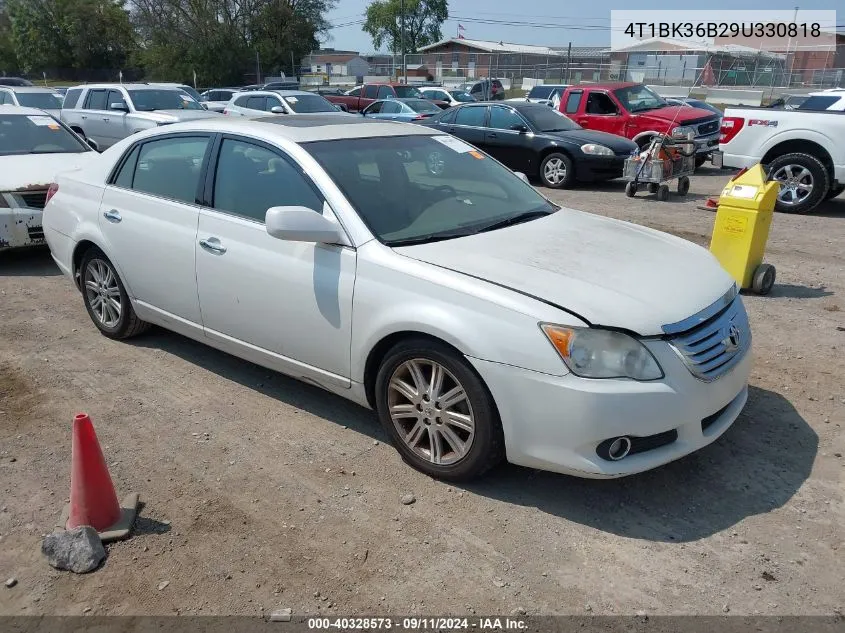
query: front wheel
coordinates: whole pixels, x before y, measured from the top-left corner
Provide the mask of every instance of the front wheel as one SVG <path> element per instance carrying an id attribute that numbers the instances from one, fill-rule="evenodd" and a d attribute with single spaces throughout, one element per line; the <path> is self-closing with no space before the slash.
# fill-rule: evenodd
<path id="1" fill-rule="evenodd" d="M 90 317 L 102 334 L 113 339 L 124 339 L 138 334 L 149 328 L 149 324 L 139 319 L 135 313 L 122 282 L 113 265 L 99 248 L 91 248 L 83 256 L 80 268 L 81 276 L 81 287 L 84 303 Z"/>
<path id="2" fill-rule="evenodd" d="M 574 166 L 571 159 L 566 155 L 559 153 L 552 153 L 544 158 L 540 166 L 540 178 L 545 186 L 551 188 L 569 188 L 574 184 L 575 178 Z"/>
<path id="3" fill-rule="evenodd" d="M 483 382 L 463 357 L 444 344 L 424 339 L 409 339 L 398 344 L 388 353 L 378 371 L 375 388 L 376 406 L 380 421 L 403 459 L 413 467 L 433 477 L 453 481 L 465 481 L 479 476 L 500 462 L 504 456 L 503 433 L 493 399 Z"/>

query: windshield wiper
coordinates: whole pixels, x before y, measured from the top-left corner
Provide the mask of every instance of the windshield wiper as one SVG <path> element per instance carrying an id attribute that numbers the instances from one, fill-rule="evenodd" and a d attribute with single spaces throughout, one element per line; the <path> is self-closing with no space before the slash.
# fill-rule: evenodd
<path id="1" fill-rule="evenodd" d="M 551 211 L 528 211 L 485 226 L 478 230 L 477 233 L 487 232 L 530 221 L 537 218 L 546 216 L 556 212 L 556 210 Z"/>
<path id="2" fill-rule="evenodd" d="M 435 233 L 409 238 L 386 242 L 389 247 L 396 247 L 430 243 L 472 235 L 477 231 L 465 231 L 454 231 L 446 233 Z"/>

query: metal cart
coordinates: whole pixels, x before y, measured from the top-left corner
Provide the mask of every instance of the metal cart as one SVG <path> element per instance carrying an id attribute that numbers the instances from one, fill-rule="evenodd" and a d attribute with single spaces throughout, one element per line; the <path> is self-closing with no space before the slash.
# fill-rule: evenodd
<path id="1" fill-rule="evenodd" d="M 666 183 L 677 178 L 677 193 L 682 196 L 687 195 L 690 184 L 689 177 L 695 171 L 695 154 L 694 145 L 691 138 L 674 138 L 666 136 L 658 136 L 653 139 L 643 156 L 639 153 L 625 160 L 623 176 L 627 181 L 625 192 L 628 197 L 634 197 L 640 188 L 646 186 L 650 193 L 656 193 L 657 200 L 666 201 L 669 195 L 669 187 Z M 653 158 L 659 155 L 661 150 L 665 150 L 676 155 L 672 158 Z M 671 150 L 677 147 L 677 151 Z"/>

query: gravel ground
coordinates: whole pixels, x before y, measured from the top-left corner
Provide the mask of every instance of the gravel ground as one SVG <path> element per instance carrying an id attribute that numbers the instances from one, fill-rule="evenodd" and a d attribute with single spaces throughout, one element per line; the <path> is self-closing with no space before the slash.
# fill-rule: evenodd
<path id="1" fill-rule="evenodd" d="M 124 344 L 100 336 L 85 313 L 80 296 L 58 272 L 46 251 L 0 255 L 0 574 L 18 583 L 0 588 L 0 614 L 260 614 L 288 606 L 296 614 L 483 614 L 525 609 L 528 614 L 830 614 L 843 609 L 843 424 L 845 420 L 845 196 L 804 217 L 776 215 L 766 259 L 778 269 L 778 282 L 770 297 L 747 297 L 757 351 L 749 403 L 739 420 L 719 441 L 692 456 L 646 474 L 615 481 L 583 480 L 505 465 L 480 482 L 458 487 L 434 481 L 406 467 L 385 439 L 373 415 L 341 399 L 160 329 Z M 79 577 L 50 568 L 40 554 L 40 540 L 55 522 L 69 492 L 70 422 L 79 410 L 92 415 L 119 495 L 137 491 L 145 504 L 130 540 L 110 545 L 102 568 Z M 705 168 L 693 179 L 690 198 L 659 203 L 644 196 L 627 200 L 620 182 L 550 194 L 565 205 L 648 225 L 707 245 L 714 214 L 695 208 L 724 185 L 727 173 Z M 416 503 L 402 504 L 405 494 L 414 494 Z"/>

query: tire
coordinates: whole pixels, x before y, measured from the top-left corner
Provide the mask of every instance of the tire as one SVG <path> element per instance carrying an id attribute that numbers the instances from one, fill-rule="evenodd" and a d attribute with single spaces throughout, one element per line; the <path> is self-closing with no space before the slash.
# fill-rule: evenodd
<path id="1" fill-rule="evenodd" d="M 829 200 L 835 198 L 845 190 L 845 184 L 839 184 L 837 185 L 832 185 L 829 189 L 825 196 L 824 200 Z"/>
<path id="2" fill-rule="evenodd" d="M 539 173 L 542 183 L 547 187 L 555 189 L 568 188 L 574 184 L 575 180 L 575 171 L 572 161 L 567 155 L 555 152 L 546 156 L 541 163 Z"/>
<path id="3" fill-rule="evenodd" d="M 376 407 L 380 421 L 404 461 L 416 469 L 435 478 L 452 481 L 465 481 L 479 477 L 504 459 L 504 436 L 495 403 L 484 383 L 464 358 L 444 344 L 421 338 L 414 338 L 400 342 L 387 353 L 377 373 L 375 387 Z M 453 392 L 453 404 L 440 410 L 437 392 L 443 397 Z M 438 367 L 440 389 L 429 395 L 434 371 Z M 450 413 L 456 423 L 444 423 L 443 411 Z M 462 390 L 463 398 L 454 399 L 456 390 Z"/>
<path id="4" fill-rule="evenodd" d="M 649 193 L 653 194 L 657 193 L 659 187 L 658 183 L 649 183 L 648 185 L 648 189 Z"/>
<path id="5" fill-rule="evenodd" d="M 99 248 L 92 247 L 83 255 L 80 266 L 80 286 L 85 306 L 90 318 L 103 335 L 109 338 L 119 340 L 135 336 L 149 329 L 150 324 L 139 319 L 135 313 L 122 282 L 113 265 Z M 113 302 L 119 298 L 119 306 L 115 307 Z M 106 300 L 111 298 L 112 302 Z"/>
<path id="6" fill-rule="evenodd" d="M 681 196 L 685 196 L 688 194 L 690 186 L 690 182 L 689 177 L 683 176 L 678 179 L 677 189 L 677 193 Z"/>
<path id="7" fill-rule="evenodd" d="M 776 271 L 773 265 L 764 263 L 759 265 L 754 272 L 752 278 L 751 290 L 758 295 L 767 295 L 771 290 L 774 284 L 776 277 Z"/>
<path id="8" fill-rule="evenodd" d="M 707 155 L 699 154 L 695 156 L 695 169 L 698 169 L 700 167 L 707 161 L 708 157 Z"/>
<path id="9" fill-rule="evenodd" d="M 830 177 L 828 171 L 818 158 L 808 154 L 800 153 L 790 153 L 778 157 L 768 164 L 768 180 L 776 180 L 785 183 L 795 184 L 788 187 L 782 186 L 776 203 L 775 210 L 781 212 L 803 214 L 807 213 L 823 201 L 830 184 Z M 802 184 L 812 186 L 808 195 L 806 187 L 802 188 Z M 787 196 L 791 196 L 792 201 L 787 201 Z"/>
<path id="10" fill-rule="evenodd" d="M 634 197 L 637 191 L 637 185 L 633 181 L 629 181 L 625 187 L 625 193 L 627 197 Z"/>
<path id="11" fill-rule="evenodd" d="M 667 201 L 669 197 L 669 189 L 668 185 L 662 184 L 664 185 L 660 185 L 657 191 L 657 199 L 660 201 Z"/>

